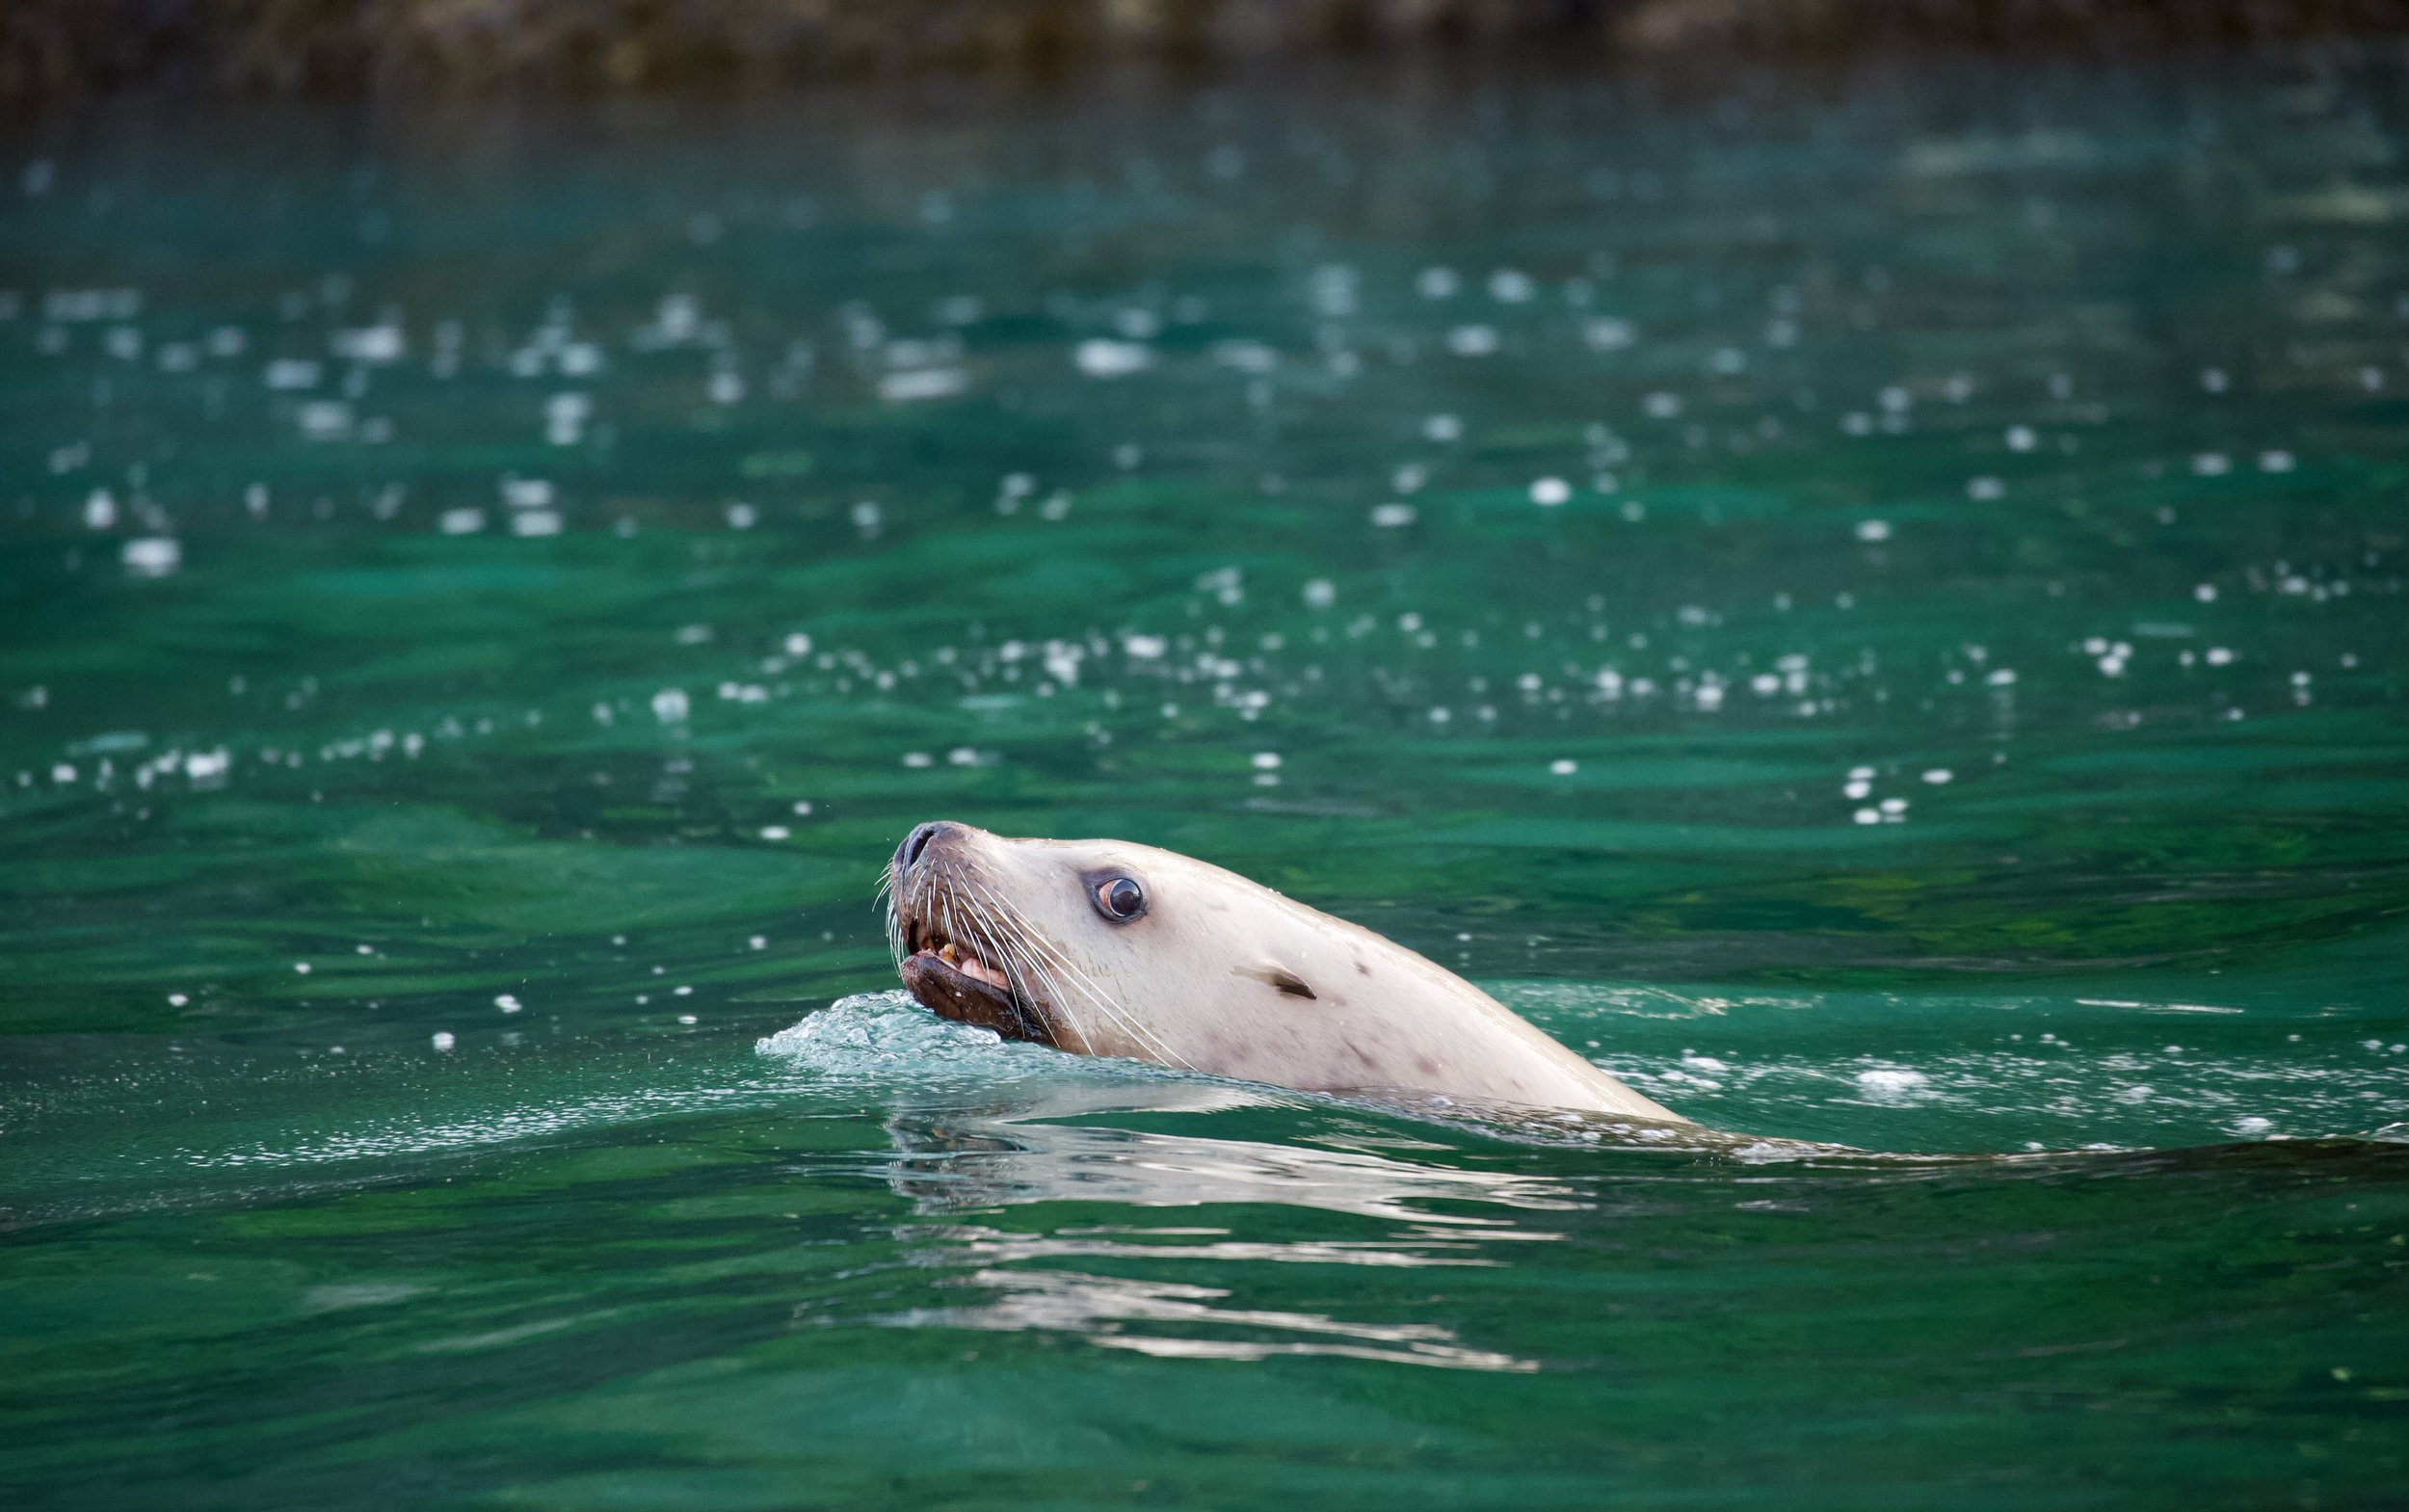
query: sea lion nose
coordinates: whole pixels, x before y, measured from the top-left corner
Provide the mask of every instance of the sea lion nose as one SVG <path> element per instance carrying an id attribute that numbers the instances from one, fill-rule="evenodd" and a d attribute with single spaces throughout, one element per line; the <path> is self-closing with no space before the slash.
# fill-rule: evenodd
<path id="1" fill-rule="evenodd" d="M 909 868 L 917 862 L 930 844 L 939 837 L 956 836 L 963 832 L 963 826 L 949 821 L 932 821 L 916 826 L 906 837 L 895 854 L 899 868 Z"/>

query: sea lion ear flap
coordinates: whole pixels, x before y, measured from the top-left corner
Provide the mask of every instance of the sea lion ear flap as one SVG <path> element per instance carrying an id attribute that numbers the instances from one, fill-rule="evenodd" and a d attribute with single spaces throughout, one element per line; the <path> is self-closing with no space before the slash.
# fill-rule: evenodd
<path id="1" fill-rule="evenodd" d="M 1263 982 L 1284 995 L 1316 1001 L 1317 995 L 1307 982 L 1293 971 L 1275 963 L 1266 963 L 1233 968 L 1233 973 Z"/>

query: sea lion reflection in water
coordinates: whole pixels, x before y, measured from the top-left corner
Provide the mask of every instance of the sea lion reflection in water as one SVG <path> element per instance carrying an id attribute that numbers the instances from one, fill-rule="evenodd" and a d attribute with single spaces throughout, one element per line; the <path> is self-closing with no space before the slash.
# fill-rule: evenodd
<path id="1" fill-rule="evenodd" d="M 887 874 L 890 939 L 906 989 L 939 1015 L 1081 1054 L 1135 1058 L 1185 1070 L 1322 1092 L 1436 1095 L 1475 1103 L 1573 1110 L 1681 1126 L 1688 1121 L 1624 1086 L 1458 976 L 1372 932 L 1305 906 L 1228 871 L 1172 852 L 1117 841 L 1006 838 L 957 822 L 918 825 L 896 850 Z"/>

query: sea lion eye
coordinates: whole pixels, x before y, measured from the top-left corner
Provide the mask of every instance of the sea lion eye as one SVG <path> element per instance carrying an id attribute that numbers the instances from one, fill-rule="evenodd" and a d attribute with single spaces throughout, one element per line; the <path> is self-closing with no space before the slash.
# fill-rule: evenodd
<path id="1" fill-rule="evenodd" d="M 1111 876 L 1095 883 L 1093 893 L 1097 906 L 1106 917 L 1124 923 L 1136 918 L 1145 911 L 1146 901 L 1144 889 L 1135 880 L 1125 876 Z"/>

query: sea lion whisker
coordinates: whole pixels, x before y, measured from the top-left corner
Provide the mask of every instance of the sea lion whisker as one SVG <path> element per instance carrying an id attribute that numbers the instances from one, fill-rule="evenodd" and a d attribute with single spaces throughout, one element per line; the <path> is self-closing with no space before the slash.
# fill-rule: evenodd
<path id="1" fill-rule="evenodd" d="M 1059 1047 L 1058 1027 L 1028 986 L 1032 974 L 1008 953 L 1011 931 L 980 899 L 975 882 L 957 875 L 938 872 L 916 890 L 913 944 L 924 951 L 933 948 L 944 964 L 993 990 L 1000 988 L 1006 1000 L 1003 1021 L 989 1013 L 969 1015 L 970 1021 Z M 902 968 L 910 987 L 913 969 L 907 963 Z M 928 925 L 925 941 L 918 925 Z M 942 1014 L 945 1007 L 931 1002 Z"/>
<path id="2" fill-rule="evenodd" d="M 1064 998 L 1066 985 L 1096 1001 L 1104 1016 L 1143 1044 L 1146 1036 L 1113 1002 L 1098 1000 L 1095 993 L 1078 982 L 1068 980 L 1063 970 L 1050 967 L 1035 946 L 1029 926 L 1002 898 L 983 889 L 987 900 L 1001 917 L 998 946 L 1006 958 L 1007 969 L 1015 974 L 1018 989 L 1037 1004 L 1049 1005 Z M 1093 1033 L 1068 1017 L 1048 1013 L 1049 1027 L 1075 1037 L 1080 1053 L 1097 1053 Z"/>
<path id="3" fill-rule="evenodd" d="M 1014 935 L 1026 932 L 1012 927 L 1018 922 L 993 894 L 975 887 L 964 901 L 979 918 L 985 939 L 980 942 L 980 956 L 1003 972 L 1011 992 L 1052 1036 L 1059 1033 L 1059 1027 L 1044 1006 L 1045 997 L 1031 989 L 1038 977 L 1014 943 Z M 1079 1035 L 1081 1052 L 1090 1052 L 1090 1041 Z"/>
<path id="4" fill-rule="evenodd" d="M 908 953 L 898 908 L 898 898 L 902 889 L 892 864 L 882 870 L 875 895 L 876 902 L 883 907 L 885 930 L 891 957 L 899 965 Z"/>
<path id="5" fill-rule="evenodd" d="M 940 932 L 959 950 L 992 968 L 997 964 L 988 958 L 1000 953 L 1000 942 L 990 938 L 1004 932 L 993 915 L 980 905 L 972 882 L 948 876 L 940 882 Z"/>
<path id="6" fill-rule="evenodd" d="M 959 915 L 962 906 L 953 877 L 947 876 L 940 880 L 940 901 L 939 920 L 941 931 L 946 940 L 960 947 L 968 932 L 962 928 Z"/>
<path id="7" fill-rule="evenodd" d="M 1030 932 L 1024 920 L 999 896 L 986 887 L 974 885 L 971 902 L 989 925 L 993 935 L 993 946 L 1016 991 L 1030 998 L 1033 1005 L 1052 997 L 1052 993 L 1040 994 L 1030 991 L 1032 987 L 1053 988 L 1059 979 L 1041 968 L 1028 946 Z M 1081 1042 L 1082 1052 L 1093 1053 L 1092 1042 L 1084 1032 L 1074 1031 Z"/>
<path id="8" fill-rule="evenodd" d="M 1067 1033 L 1077 1041 L 1075 1048 L 1080 1053 L 1095 1054 L 1094 1041 L 1086 1030 L 1051 1012 L 1050 1005 L 1059 994 L 1052 977 L 1033 961 L 1024 947 L 1009 944 L 1005 946 L 1006 968 L 1016 983 L 1016 991 L 1028 997 L 1058 1037 Z"/>
<path id="9" fill-rule="evenodd" d="M 1029 948 L 1051 958 L 1063 979 L 1085 995 L 1101 1012 L 1165 1063 L 1195 1072 L 1194 1066 L 1143 1027 L 1106 996 L 1092 976 L 1065 958 L 1059 950 L 1036 932 L 1028 931 L 1019 936 Z"/>
<path id="10" fill-rule="evenodd" d="M 1034 1004 L 1058 997 L 1062 975 L 1045 968 L 1031 947 L 1031 931 L 1008 904 L 992 890 L 981 887 L 978 891 L 1001 917 L 995 921 L 996 938 L 994 946 L 1014 986 Z M 1081 1053 L 1095 1053 L 1092 1037 L 1065 1021 L 1059 1027 L 1068 1028 L 1077 1037 Z M 1099 1003 L 1104 1014 L 1130 1031 L 1133 1038 L 1142 1038 L 1133 1025 L 1126 1023 L 1109 1003 Z M 1043 993 L 1030 992 L 1032 984 L 1048 990 Z"/>
<path id="11" fill-rule="evenodd" d="M 1000 953 L 1006 944 L 1013 921 L 994 907 L 995 900 L 982 889 L 974 885 L 966 887 L 959 898 L 961 905 L 969 911 L 978 926 L 983 957 L 988 948 Z"/>

